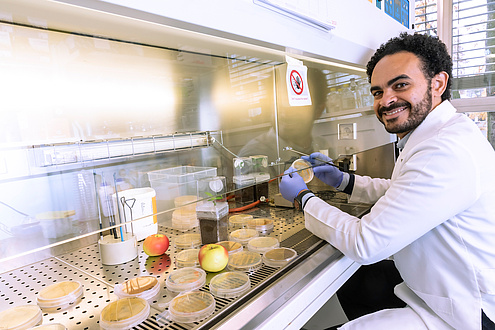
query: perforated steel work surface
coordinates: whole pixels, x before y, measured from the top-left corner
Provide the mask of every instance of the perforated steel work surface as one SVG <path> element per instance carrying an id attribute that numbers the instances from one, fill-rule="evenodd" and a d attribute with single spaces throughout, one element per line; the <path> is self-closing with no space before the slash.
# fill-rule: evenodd
<path id="1" fill-rule="evenodd" d="M 168 302 L 174 297 L 166 289 L 164 283 L 168 274 L 175 269 L 175 254 L 181 251 L 174 247 L 174 239 L 183 232 L 161 226 L 159 232 L 164 233 L 170 238 L 170 247 L 166 254 L 158 257 L 149 257 L 143 252 L 141 243 L 138 244 L 138 257 L 131 261 L 113 266 L 106 266 L 101 264 L 97 244 L 93 244 L 82 249 L 1 274 L 0 279 L 0 310 L 23 304 L 36 304 L 37 294 L 44 288 L 56 282 L 71 280 L 80 282 L 84 288 L 83 298 L 78 304 L 63 311 L 51 313 L 43 313 L 43 324 L 52 323 L 62 323 L 69 329 L 99 329 L 100 313 L 105 306 L 118 298 L 113 291 L 114 285 L 135 277 L 145 275 L 154 275 L 159 281 L 162 289 L 159 296 L 151 305 L 150 318 L 134 329 L 193 329 L 222 316 L 230 308 L 236 308 L 247 297 L 229 298 L 215 298 L 216 308 L 212 316 L 200 322 L 180 324 L 166 320 Z M 302 214 L 291 209 L 265 208 L 256 208 L 250 212 L 254 217 L 267 217 L 274 220 L 274 230 L 265 236 L 277 237 L 281 246 L 294 248 L 300 255 L 320 240 L 304 229 L 304 222 Z M 283 270 L 263 265 L 260 269 L 249 275 L 251 282 L 251 291 L 255 291 L 274 275 Z M 200 290 L 209 292 L 208 281 L 217 273 L 210 273 L 207 277 L 207 284 Z M 188 232 L 199 232 L 195 230 Z"/>

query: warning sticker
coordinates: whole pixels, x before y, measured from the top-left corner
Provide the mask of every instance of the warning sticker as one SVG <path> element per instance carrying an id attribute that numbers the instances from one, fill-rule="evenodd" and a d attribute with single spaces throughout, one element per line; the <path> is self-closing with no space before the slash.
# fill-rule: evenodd
<path id="1" fill-rule="evenodd" d="M 300 106 L 311 105 L 311 100 L 307 82 L 307 67 L 303 65 L 297 65 L 289 64 L 287 67 L 287 74 L 286 78 L 287 82 L 287 86 L 289 101 L 290 106 Z"/>

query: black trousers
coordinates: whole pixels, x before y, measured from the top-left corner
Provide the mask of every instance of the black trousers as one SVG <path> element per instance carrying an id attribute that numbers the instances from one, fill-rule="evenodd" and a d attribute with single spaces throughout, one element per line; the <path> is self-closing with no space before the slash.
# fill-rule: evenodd
<path id="1" fill-rule="evenodd" d="M 393 291 L 395 286 L 403 281 L 392 260 L 385 260 L 374 264 L 361 266 L 356 272 L 337 292 L 337 296 L 344 312 L 349 320 L 384 309 L 405 307 L 406 305 L 403 301 L 396 297 Z"/>
<path id="2" fill-rule="evenodd" d="M 401 308 L 407 306 L 404 302 L 395 296 L 393 291 L 395 286 L 403 281 L 393 262 L 389 260 L 385 260 L 375 264 L 362 266 L 356 272 L 337 292 L 337 296 L 344 312 L 349 320 L 384 309 L 393 308 Z M 495 323 L 487 317 L 482 310 L 482 330 L 495 330 Z"/>

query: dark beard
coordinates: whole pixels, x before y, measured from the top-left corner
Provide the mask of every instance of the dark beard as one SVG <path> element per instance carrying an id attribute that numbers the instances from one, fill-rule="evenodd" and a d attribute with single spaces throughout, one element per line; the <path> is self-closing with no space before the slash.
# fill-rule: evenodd
<path id="1" fill-rule="evenodd" d="M 431 86 L 429 86 L 421 102 L 414 107 L 408 102 L 395 103 L 388 107 L 384 107 L 380 108 L 378 120 L 384 125 L 387 132 L 392 133 L 403 133 L 408 132 L 414 129 L 420 125 L 424 120 L 432 109 L 432 103 Z M 382 118 L 383 112 L 406 106 L 409 107 L 409 115 L 408 119 L 404 122 L 400 124 L 394 123 L 399 119 L 395 118 L 387 121 L 387 125 Z"/>

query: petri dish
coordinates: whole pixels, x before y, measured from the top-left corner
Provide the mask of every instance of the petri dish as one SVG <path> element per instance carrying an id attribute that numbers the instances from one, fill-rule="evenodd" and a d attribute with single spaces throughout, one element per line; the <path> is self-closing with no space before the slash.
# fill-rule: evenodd
<path id="1" fill-rule="evenodd" d="M 272 219 L 264 218 L 254 218 L 250 220 L 248 220 L 247 227 L 253 229 L 254 229 L 261 233 L 272 231 L 274 227 L 274 222 Z"/>
<path id="2" fill-rule="evenodd" d="M 251 285 L 250 280 L 247 274 L 239 272 L 226 272 L 214 276 L 211 280 L 209 286 L 210 292 L 215 296 L 221 298 L 235 298 L 250 290 Z"/>
<path id="3" fill-rule="evenodd" d="M 299 175 L 303 178 L 304 182 L 306 183 L 310 182 L 313 178 L 314 174 L 311 163 L 303 159 L 297 159 L 292 163 L 291 167 L 292 167 L 297 170 L 298 170 Z"/>
<path id="4" fill-rule="evenodd" d="M 42 312 L 39 306 L 35 305 L 19 305 L 11 308 L 0 312 L 0 329 L 26 329 L 42 324 Z"/>
<path id="5" fill-rule="evenodd" d="M 172 228 L 179 230 L 184 232 L 199 226 L 199 221 L 196 214 L 195 210 L 192 212 L 187 211 L 181 209 L 173 211 L 172 216 Z"/>
<path id="6" fill-rule="evenodd" d="M 160 285 L 156 277 L 150 276 L 142 276 L 130 279 L 120 284 L 116 284 L 114 288 L 114 292 L 119 298 L 130 297 L 139 297 L 144 299 L 148 301 L 152 301 L 155 297 L 156 298 L 160 291 Z"/>
<path id="7" fill-rule="evenodd" d="M 65 310 L 73 305 L 77 304 L 81 301 L 83 293 L 83 288 L 80 282 L 74 281 L 62 281 L 50 285 L 39 292 L 37 298 L 37 305 L 45 312 L 52 312 Z"/>
<path id="8" fill-rule="evenodd" d="M 168 276 L 166 280 L 166 286 L 168 290 L 175 293 L 195 290 L 201 288 L 205 284 L 206 280 L 206 273 L 203 269 L 191 267 L 185 267 L 171 272 Z"/>
<path id="9" fill-rule="evenodd" d="M 225 247 L 228 252 L 229 256 L 235 253 L 240 252 L 243 250 L 243 247 L 241 243 L 233 241 L 222 241 L 217 243 L 215 243 L 224 247 Z"/>
<path id="10" fill-rule="evenodd" d="M 119 299 L 107 305 L 102 311 L 100 315 L 100 327 L 104 329 L 128 329 L 138 325 L 147 319 L 150 313 L 150 307 L 148 303 L 145 299 L 137 297 L 127 297 L 125 298 Z"/>
<path id="11" fill-rule="evenodd" d="M 250 240 L 254 238 L 259 236 L 258 231 L 254 229 L 248 229 L 239 229 L 234 231 L 229 235 L 229 239 L 232 241 L 238 242 L 245 245 Z"/>
<path id="12" fill-rule="evenodd" d="M 232 255 L 233 256 L 229 256 L 229 262 L 227 266 L 228 269 L 234 271 L 251 272 L 259 269 L 262 265 L 262 261 L 260 253 L 249 251 L 243 251 Z"/>
<path id="13" fill-rule="evenodd" d="M 170 302 L 168 310 L 170 318 L 174 321 L 180 323 L 190 323 L 200 321 L 210 316 L 215 311 L 215 299 L 210 293 L 198 291 L 190 291 L 192 292 L 187 292 L 176 297 Z"/>
<path id="14" fill-rule="evenodd" d="M 262 254 L 272 249 L 280 247 L 279 246 L 279 240 L 273 237 L 257 237 L 249 241 L 247 246 L 249 251 L 256 252 Z"/>
<path id="15" fill-rule="evenodd" d="M 196 205 L 197 199 L 198 199 L 196 195 L 182 195 L 184 196 L 179 196 L 174 199 L 174 203 L 175 207 L 179 207 L 184 206 L 184 209 L 189 210 L 193 212 L 195 212 Z"/>
<path id="16" fill-rule="evenodd" d="M 296 251 L 290 248 L 280 247 L 281 248 L 276 248 L 268 251 L 263 254 L 263 262 L 268 266 L 277 268 L 285 266 L 289 262 L 294 259 L 297 255 Z"/>
<path id="17" fill-rule="evenodd" d="M 253 219 L 253 216 L 248 214 L 236 214 L 229 217 L 229 225 L 233 228 L 243 228 L 247 226 L 248 219 L 249 220 Z"/>
<path id="18" fill-rule="evenodd" d="M 198 267 L 199 265 L 199 261 L 198 256 L 200 249 L 188 249 L 180 252 L 176 255 L 175 260 L 176 266 L 177 268 L 192 267 Z"/>
<path id="19" fill-rule="evenodd" d="M 178 236 L 175 240 L 175 247 L 178 249 L 192 249 L 199 248 L 201 245 L 201 235 L 199 234 L 193 233 L 195 234 L 185 234 Z"/>
<path id="20" fill-rule="evenodd" d="M 67 327 L 66 329 L 65 325 L 58 323 L 53 323 L 49 324 L 46 324 L 38 326 L 29 329 L 34 330 L 67 330 Z"/>

